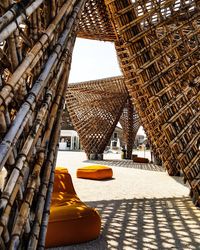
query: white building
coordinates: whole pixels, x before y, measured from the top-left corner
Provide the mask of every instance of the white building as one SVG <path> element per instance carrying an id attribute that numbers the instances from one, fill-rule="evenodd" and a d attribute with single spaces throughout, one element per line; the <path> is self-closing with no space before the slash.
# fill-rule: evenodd
<path id="1" fill-rule="evenodd" d="M 72 130 L 61 130 L 60 136 L 59 149 L 60 150 L 79 150 L 80 148 L 79 136 L 78 135 L 76 131 Z"/>

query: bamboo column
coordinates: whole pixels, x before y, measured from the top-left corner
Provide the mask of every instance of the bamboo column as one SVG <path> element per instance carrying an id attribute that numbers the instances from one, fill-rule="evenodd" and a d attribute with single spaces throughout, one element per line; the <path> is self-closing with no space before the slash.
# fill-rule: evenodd
<path id="1" fill-rule="evenodd" d="M 80 141 L 89 159 L 102 159 L 104 151 L 112 135 L 121 115 L 128 96 L 127 90 L 124 81 L 123 77 L 114 77 L 112 78 L 108 78 L 97 80 L 73 84 L 70 84 L 67 91 L 66 99 L 66 103 L 69 114 L 73 124 L 80 137 Z"/>
<path id="2" fill-rule="evenodd" d="M 143 120 L 145 129 L 156 150 L 170 174 L 179 174 L 181 171 L 191 186 L 192 195 L 196 205 L 200 205 L 200 181 L 199 176 L 200 168 L 199 161 L 200 157 L 199 144 L 199 135 L 198 131 L 200 123 L 200 117 L 199 108 L 200 104 L 199 77 L 200 68 L 199 63 L 199 46 L 198 39 L 200 31 L 198 20 L 200 15 L 197 1 L 181 1 L 180 4 L 169 1 L 153 2 L 146 3 L 142 1 L 133 2 L 129 0 L 121 1 L 106 1 L 105 1 L 113 23 L 113 27 L 117 29 L 122 48 L 127 52 L 126 62 L 132 72 L 129 72 L 129 84 L 127 88 L 131 86 L 130 94 L 136 102 L 136 107 L 140 116 Z"/>
<path id="3" fill-rule="evenodd" d="M 0 169 L 7 169 L 7 174 L 0 198 L 0 249 L 29 249 L 44 248 L 46 228 L 48 221 L 47 211 L 49 210 L 51 194 L 50 178 L 53 174 L 56 158 L 61 119 L 71 62 L 71 57 L 80 16 L 85 0 L 55 1 L 52 9 L 47 7 L 46 2 L 39 0 L 29 2 L 25 1 L 17 2 L 7 1 L 7 7 L 6 12 L 1 10 L 0 38 L 1 42 L 0 52 L 2 85 L 0 89 L 0 160 Z M 17 64 L 12 58 L 12 52 L 16 52 L 18 59 Z M 15 44 L 15 48 L 10 45 L 10 37 Z"/>
<path id="4" fill-rule="evenodd" d="M 128 136 L 127 145 L 127 159 L 131 159 L 132 157 L 132 152 L 134 140 L 133 122 L 133 105 L 130 99 L 128 99 L 128 128 L 127 135 L 128 133 L 127 138 Z"/>

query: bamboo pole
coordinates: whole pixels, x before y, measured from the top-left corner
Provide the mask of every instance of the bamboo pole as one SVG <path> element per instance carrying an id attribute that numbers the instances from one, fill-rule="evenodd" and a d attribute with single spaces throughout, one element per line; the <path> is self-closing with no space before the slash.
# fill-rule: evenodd
<path id="1" fill-rule="evenodd" d="M 0 32 L 0 43 L 4 41 L 6 39 L 17 29 L 19 25 L 23 23 L 26 19 L 28 17 L 45 1 L 43 0 L 35 0 L 32 4 L 25 9 L 25 13 L 22 12 L 17 18 L 8 25 L 1 31 Z M 2 24 L 3 27 L 6 24 Z M 11 15 L 7 14 L 8 15 L 10 16 Z M 13 16 L 11 19 L 12 20 Z M 7 20 L 7 18 L 5 19 Z M 5 21 L 7 22 L 9 21 Z"/>
<path id="2" fill-rule="evenodd" d="M 73 2 L 68 2 L 64 4 L 59 13 L 46 30 L 39 40 L 25 58 L 10 78 L 6 86 L 5 84 L 4 86 L 0 92 L 0 105 L 2 105 L 4 101 L 7 99 L 13 90 L 15 91 L 13 92 L 17 91 L 22 82 L 22 80 L 21 79 L 26 72 L 31 71 L 31 63 L 34 61 L 34 63 L 32 66 L 33 68 L 44 52 L 43 50 L 49 43 L 53 38 L 54 37 L 54 33 L 58 25 L 62 19 L 64 15 L 66 15 L 70 13 L 72 9 L 73 3 L 74 5 L 75 0 L 71 1 Z M 10 104 L 8 100 L 7 105 Z"/>

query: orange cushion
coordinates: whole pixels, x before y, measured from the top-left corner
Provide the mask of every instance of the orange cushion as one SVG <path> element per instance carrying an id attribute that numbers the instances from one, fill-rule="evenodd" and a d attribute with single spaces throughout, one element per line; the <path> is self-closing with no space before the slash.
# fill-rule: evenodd
<path id="1" fill-rule="evenodd" d="M 73 185 L 70 175 L 66 169 L 59 168 L 55 170 L 55 175 L 54 190 L 52 195 L 52 199 L 50 213 L 46 238 L 46 247 L 52 247 L 68 245 L 72 244 L 76 244 L 87 241 L 96 239 L 100 235 L 101 222 L 100 217 L 98 213 L 95 209 L 89 207 L 80 200 L 76 194 Z"/>
<path id="2" fill-rule="evenodd" d="M 67 169 L 59 167 L 55 169 L 54 186 L 53 190 L 54 194 L 56 192 L 65 192 L 73 194 L 77 194 L 76 193 L 74 189 L 70 174 L 69 174 Z"/>
<path id="3" fill-rule="evenodd" d="M 52 207 L 49 221 L 46 239 L 46 247 L 54 247 L 80 243 L 95 239 L 99 236 L 101 224 L 100 217 L 96 210 L 88 207 L 83 203 L 79 202 L 80 203 L 75 203 L 68 206 Z"/>
<path id="4" fill-rule="evenodd" d="M 99 180 L 104 179 L 108 179 L 112 178 L 113 174 L 113 172 L 111 168 L 110 167 L 95 165 L 91 166 L 89 166 L 77 169 L 77 176 L 78 178 L 95 179 Z"/>

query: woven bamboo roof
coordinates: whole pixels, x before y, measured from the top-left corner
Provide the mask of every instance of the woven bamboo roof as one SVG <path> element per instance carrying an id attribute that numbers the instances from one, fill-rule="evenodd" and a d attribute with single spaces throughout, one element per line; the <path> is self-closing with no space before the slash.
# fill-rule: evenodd
<path id="1" fill-rule="evenodd" d="M 112 42 L 116 40 L 115 30 L 113 28 L 108 14 L 104 0 L 87 0 L 80 19 L 79 24 L 79 29 L 78 36 L 82 38 L 107 41 L 112 41 Z"/>

